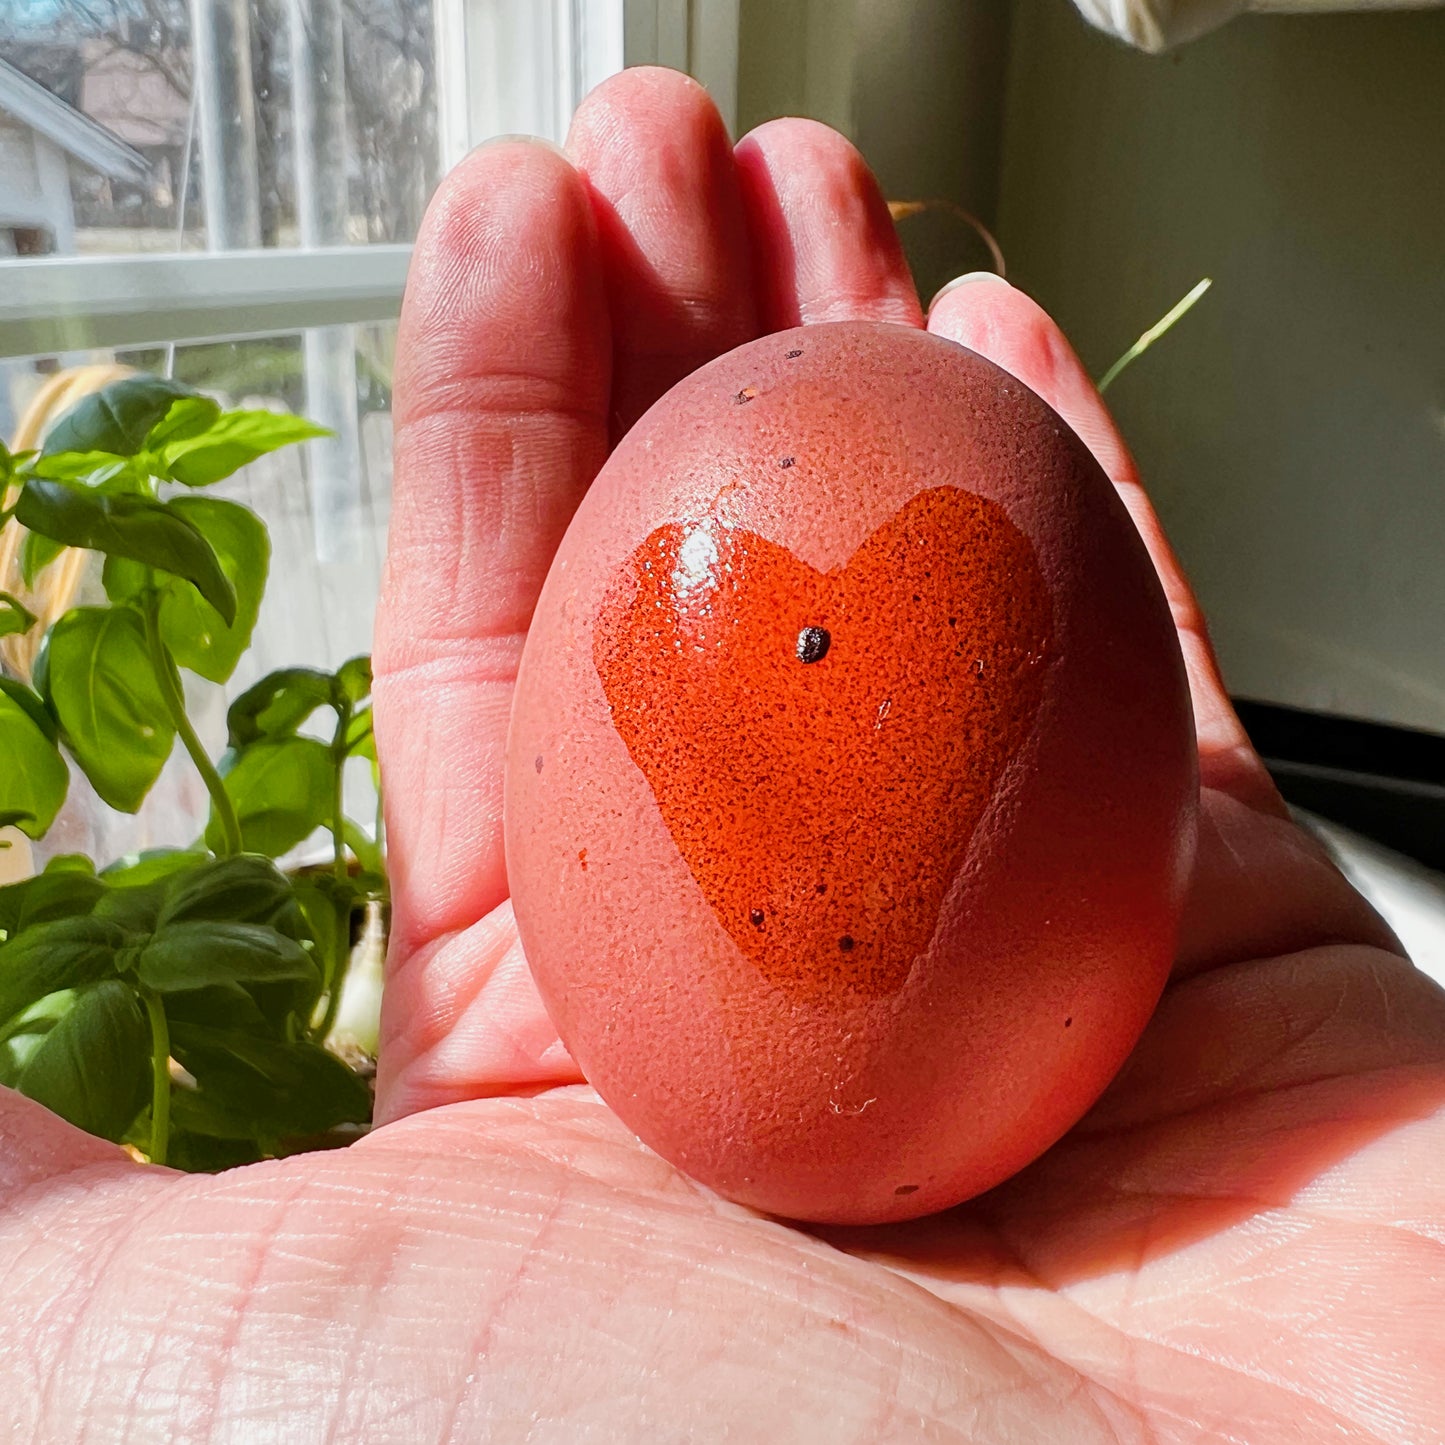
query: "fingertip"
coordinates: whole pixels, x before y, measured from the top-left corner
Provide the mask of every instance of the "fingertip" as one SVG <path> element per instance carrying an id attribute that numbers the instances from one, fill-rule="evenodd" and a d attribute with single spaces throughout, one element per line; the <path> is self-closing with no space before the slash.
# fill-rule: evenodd
<path id="1" fill-rule="evenodd" d="M 582 200 L 586 195 L 574 166 L 561 148 L 542 137 L 509 134 L 488 139 L 470 150 L 443 178 L 427 207 L 419 230 L 415 254 L 423 259 L 437 250 L 453 255 L 471 246 L 477 225 L 491 213 L 527 203 L 538 205 L 553 201 Z"/>
<path id="2" fill-rule="evenodd" d="M 973 350 L 1015 376 L 1051 406 L 1081 438 L 1117 487 L 1139 489 L 1135 466 L 1118 429 L 1073 348 L 1048 313 L 1027 294 L 997 274 L 985 272 L 961 276 L 941 289 L 929 307 L 927 330 Z M 1150 510 L 1147 526 L 1159 534 L 1158 524 Z M 1143 520 L 1136 510 L 1136 521 L 1149 539 Z M 1134 500 L 1125 496 L 1134 511 Z"/>
<path id="3" fill-rule="evenodd" d="M 666 118 L 692 119 L 726 133 L 722 117 L 706 88 L 687 74 L 661 66 L 633 66 L 604 79 L 585 96 L 574 113 L 566 144 L 566 153 L 580 164 L 585 157 L 597 154 L 598 145 L 643 122 Z"/>
<path id="4" fill-rule="evenodd" d="M 818 121 L 784 117 L 764 123 L 741 138 L 734 151 L 751 233 L 764 327 L 773 329 L 825 321 L 867 319 L 921 327 L 924 320 L 904 253 L 880 187 L 860 152 L 843 135 Z"/>
<path id="5" fill-rule="evenodd" d="M 1052 318 L 1030 296 L 994 272 L 972 272 L 945 284 L 931 302 L 926 321 L 929 330 L 981 354 L 1025 383 L 1074 424 L 1073 415 L 1087 422 L 1087 413 L 1102 410 L 1088 376 Z M 1108 441 L 1111 450 L 1119 444 L 1110 424 Z"/>
<path id="6" fill-rule="evenodd" d="M 436 390 L 472 368 L 476 342 L 505 344 L 511 333 L 494 331 L 499 320 L 511 327 L 525 315 L 547 316 L 548 309 L 588 309 L 587 292 L 600 293 L 594 223 L 585 183 L 568 158 L 553 144 L 535 137 L 509 136 L 492 139 L 470 152 L 442 181 L 423 218 L 408 274 L 399 327 L 395 383 L 395 417 L 398 427 L 432 406 Z"/>
<path id="7" fill-rule="evenodd" d="M 944 284 L 933 297 L 927 309 L 927 314 L 931 318 L 934 310 L 947 295 L 966 285 L 981 282 L 1002 282 L 1006 279 L 999 273 L 992 271 L 975 271 L 958 276 Z"/>

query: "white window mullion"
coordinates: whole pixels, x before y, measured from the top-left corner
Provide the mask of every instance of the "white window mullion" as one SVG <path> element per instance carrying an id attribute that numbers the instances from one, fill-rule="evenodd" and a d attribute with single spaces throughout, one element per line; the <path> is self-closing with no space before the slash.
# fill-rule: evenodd
<path id="1" fill-rule="evenodd" d="M 627 65 L 660 65 L 687 72 L 706 86 L 730 131 L 736 133 L 740 0 L 625 0 L 625 61 Z"/>
<path id="2" fill-rule="evenodd" d="M 623 0 L 435 0 L 439 129 L 443 167 L 450 168 L 481 141 L 503 134 L 536 134 L 561 143 L 579 99 L 599 80 L 621 68 L 623 56 Z"/>

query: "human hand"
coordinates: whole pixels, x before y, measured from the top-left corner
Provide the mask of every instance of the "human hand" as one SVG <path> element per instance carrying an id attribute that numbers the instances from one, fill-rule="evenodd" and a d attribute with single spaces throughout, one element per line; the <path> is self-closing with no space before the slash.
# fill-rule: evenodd
<path id="1" fill-rule="evenodd" d="M 376 648 L 378 729 L 388 778 L 395 910 L 375 1132 L 354 1147 L 198 1178 L 138 1166 L 11 1093 L 0 1095 L 0 1223 L 7 1265 L 1 1285 L 0 1433 L 6 1440 L 667 1440 L 1276 1441 L 1437 1439 L 1445 1197 L 1445 998 L 1396 954 L 1389 933 L 1285 814 L 1228 705 L 1192 598 L 1097 395 L 1059 332 L 1026 297 L 997 280 L 957 287 L 935 304 L 928 326 L 993 358 L 1050 401 L 1092 448 L 1129 503 L 1173 603 L 1195 698 L 1204 789 L 1201 846 L 1174 979 L 1137 1052 L 1093 1112 L 1046 1156 L 1000 1189 L 958 1210 L 892 1229 L 799 1231 L 711 1197 L 640 1146 L 580 1082 L 532 988 L 511 921 L 501 847 L 501 767 L 512 680 L 532 606 L 561 532 L 613 438 L 674 380 L 752 335 L 805 321 L 866 317 L 924 324 L 879 193 L 842 138 L 810 122 L 773 122 L 730 151 L 717 116 L 695 85 L 663 72 L 631 72 L 604 85 L 579 112 L 567 159 L 541 144 L 502 141 L 473 154 L 441 188 L 419 242 L 398 346 L 396 494 L 390 567 Z"/>

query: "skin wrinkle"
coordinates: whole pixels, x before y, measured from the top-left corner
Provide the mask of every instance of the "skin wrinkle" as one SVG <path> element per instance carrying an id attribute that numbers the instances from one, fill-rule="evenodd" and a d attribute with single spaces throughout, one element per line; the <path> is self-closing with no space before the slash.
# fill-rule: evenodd
<path id="1" fill-rule="evenodd" d="M 1280 1008 L 1280 985 L 1269 973 L 1283 965 L 1291 974 L 1301 967 L 1300 958 L 1313 960 L 1300 982 L 1312 986 L 1327 976 L 1320 971 L 1343 951 L 1322 947 L 1301 955 L 1237 965 L 1227 974 L 1218 971 L 1171 983 L 1152 1024 L 1125 1070 L 1073 1132 L 1078 1139 L 1120 1131 L 1130 1118 L 1115 1105 L 1119 1096 L 1133 1093 L 1146 1110 L 1141 1123 L 1164 1122 L 1176 1114 L 1151 1112 L 1160 1106 L 1173 1107 L 1149 1088 L 1140 1093 L 1138 1084 L 1169 1059 L 1162 1057 L 1154 1040 L 1175 1031 L 1181 1012 L 1190 1006 L 1214 1010 L 1204 1016 L 1217 1026 L 1221 1015 L 1239 1014 L 1241 1002 L 1247 1002 L 1250 1028 L 1241 1042 L 1251 1046 L 1260 1033 L 1256 1003 L 1265 994 Z M 1245 1095 L 1234 1089 L 1234 1081 L 1245 1074 L 1258 1074 L 1262 1064 L 1284 1057 L 1276 1046 L 1261 1054 L 1253 1048 L 1247 1056 L 1231 1055 L 1228 1075 L 1193 1078 L 1188 1091 L 1173 1092 L 1194 1101 L 1175 1110 L 1181 1116 L 1201 1104 L 1220 1104 Z M 1334 1070 L 1306 1074 L 1301 1081 L 1314 1083 L 1386 1072 L 1385 1049 L 1396 1066 L 1410 1062 L 1399 1057 L 1400 1042 L 1376 1026 L 1370 1065 L 1355 1051 L 1363 1045 L 1360 1027 L 1349 1028 L 1351 1051 Z M 1423 1000 L 1438 1000 L 1438 991 L 1406 962 L 1368 948 L 1352 947 L 1348 956 L 1357 966 L 1387 966 Z M 1436 1062 L 1435 1039 L 1426 1032 L 1419 1041 L 1424 1057 L 1415 1062 Z M 1251 1093 L 1268 1092 L 1291 1080 L 1261 1079 Z M 1279 1015 L 1287 1040 L 1295 1034 L 1293 1010 Z M 1250 993 L 1242 1000 L 1236 991 L 1239 983 L 1249 984 Z M 1227 989 L 1235 995 L 1221 1000 L 1219 995 Z"/>
<path id="2" fill-rule="evenodd" d="M 567 1202 L 567 1192 L 564 1188 L 557 1195 L 543 1215 L 530 1242 L 523 1250 L 508 1282 L 481 1322 L 464 1353 L 467 1358 L 480 1362 L 487 1358 L 489 1344 L 495 1335 L 498 1323 L 510 1304 L 519 1296 L 525 1284 L 532 1259 L 543 1252 L 546 1240 Z M 447 1442 L 464 1438 L 457 1435 L 458 1416 L 476 1376 L 470 1372 L 454 1397 L 437 1438 Z"/>
<path id="3" fill-rule="evenodd" d="M 77 1342 L 85 1333 L 94 1309 L 95 1298 L 105 1285 L 109 1266 L 122 1254 L 126 1239 L 112 1226 L 112 1236 L 107 1247 L 88 1260 L 92 1272 L 69 1292 L 78 1295 L 63 1329 L 69 1338 L 69 1350 L 57 1349 L 44 1373 L 39 1402 L 38 1419 L 43 1422 L 56 1418 L 67 1420 L 72 1428 L 75 1422 L 93 1416 L 92 1404 L 96 1390 L 101 1383 L 99 1375 L 93 1372 L 88 1377 L 84 1371 L 71 1369 Z M 77 1375 L 89 1388 L 84 1390 L 69 1415 L 62 1416 L 54 1402 L 58 1390 L 57 1379 L 63 1373 Z M 160 1200 L 155 1200 L 149 1209 L 141 1209 L 138 1218 L 160 1211 Z"/>
<path id="4" fill-rule="evenodd" d="M 1183 1345 L 1151 1337 L 1130 1335 L 1119 1326 L 1092 1311 L 1069 1292 L 1053 1295 L 1053 1301 L 1069 1305 L 1102 1332 L 1115 1336 L 1129 1365 L 1120 1373 L 1133 1380 L 1136 1400 L 1147 1401 L 1150 1412 L 1160 1408 L 1155 1392 L 1143 1385 L 1144 1374 L 1137 1362 L 1145 1345 L 1156 1351 L 1183 1356 L 1219 1372 L 1245 1379 L 1322 1410 L 1345 1427 L 1358 1424 L 1298 1389 L 1259 1373 L 1226 1363 Z M 1076 1358 L 1071 1365 L 1102 1389 L 1111 1391 L 1120 1387 L 1092 1372 Z M 1035 1341 L 1041 1349 L 1047 1349 L 1042 1335 L 1015 1316 L 1021 1336 Z M 1240 1437 L 1244 1445 L 1260 1445 L 1255 1437 Z M 1000 1293 L 1000 1306 L 1009 1312 L 1009 1301 Z M 1154 1378 L 1161 1378 L 1160 1371 L 1154 1370 Z M 1378 1445 L 1392 1445 L 1381 1439 Z"/>
<path id="5" fill-rule="evenodd" d="M 1303 1394 L 1298 1388 L 1283 1381 L 1276 1375 L 1246 1369 L 1232 1362 L 1207 1353 L 1203 1347 L 1192 1348 L 1162 1340 L 1154 1333 L 1130 1334 L 1122 1324 L 1106 1319 L 1082 1303 L 1074 1291 L 1066 1287 L 1054 1299 L 1072 1304 L 1094 1323 L 1106 1330 L 1111 1330 L 1134 1345 L 1146 1343 L 1162 1349 L 1177 1350 L 1212 1366 L 1269 1384 L 1327 1409 L 1340 1421 L 1355 1424 L 1360 1423 L 1334 1407 L 1326 1406 L 1316 1397 Z M 1265 1252 L 1277 1254 L 1296 1246 L 1306 1231 L 1301 1223 L 1291 1238 L 1268 1246 Z M 1023 1256 L 1014 1251 L 1021 1272 L 1038 1281 L 1036 1292 L 1048 1290 L 1046 1279 L 1032 1275 Z M 1010 1305 L 1004 1291 L 996 1289 L 993 1295 L 1007 1311 Z M 1288 1277 L 1288 1270 L 1277 1268 L 1268 1272 L 1273 1277 Z M 1292 1205 L 1279 1212 L 1287 1219 L 1298 1212 Z M 1041 1342 L 1043 1337 L 1020 1321 L 1021 1327 Z M 1147 1394 L 1140 1380 L 1138 1384 L 1140 1399 Z M 1232 1277 L 1231 1283 L 1237 1287 L 1241 1280 Z M 1016 1295 L 1018 1286 L 1007 1286 Z M 1075 1357 L 1074 1366 L 1084 1369 Z M 1004 1236 L 999 1235 L 1000 1243 L 1006 1242 Z M 1169 1199 L 1180 1197 L 1172 1194 Z"/>
<path id="6" fill-rule="evenodd" d="M 335 1393 L 335 1408 L 325 1436 L 328 1445 L 358 1438 L 354 1431 L 343 1432 L 343 1423 L 358 1402 L 363 1420 L 370 1415 L 370 1397 L 365 1388 L 354 1392 L 350 1387 L 353 1380 L 361 1376 L 361 1348 L 344 1350 Z M 373 1249 L 374 1267 L 357 1281 L 363 1292 L 379 1305 L 397 1271 L 397 1258 L 407 1227 L 397 1224 L 389 1234 L 396 1247 Z"/>
<path id="7" fill-rule="evenodd" d="M 1279 1103 L 1290 1095 L 1318 1088 L 1321 1084 L 1342 1083 L 1358 1084 L 1363 1081 L 1415 1077 L 1429 1078 L 1441 1076 L 1440 1069 L 1422 1065 L 1416 1068 L 1382 1068 L 1360 1072 L 1345 1071 L 1326 1073 L 1292 1082 L 1273 1084 L 1235 1092 L 1221 1098 L 1212 1098 L 1184 1106 L 1165 1116 L 1102 1126 L 1094 1133 L 1080 1135 L 1081 1139 L 1101 1137 L 1113 1140 L 1168 1129 L 1213 1113 L 1226 1113 L 1236 1110 L 1239 1105 L 1254 1102 Z M 1200 1198 L 1243 1199 L 1232 1192 Z"/>
<path id="8" fill-rule="evenodd" d="M 539 491 L 525 480 L 545 469 L 532 454 L 539 446 L 523 433 L 539 433 L 545 453 L 586 454 L 585 436 L 570 443 L 560 434 L 565 427 L 583 425 L 555 414 L 528 416 L 526 423 L 507 428 L 505 438 L 472 438 L 468 454 L 485 445 L 505 446 L 506 457 L 497 456 L 494 468 L 511 478 L 505 502 L 485 509 L 459 490 L 445 505 L 419 514 L 400 513 L 395 522 L 398 538 L 415 547 L 426 537 L 437 539 L 428 549 L 443 558 L 444 576 L 437 566 L 418 568 L 415 576 L 395 579 L 392 586 L 420 595 L 422 615 L 452 619 L 456 637 L 526 630 L 536 598 L 528 576 L 534 554 L 543 556 L 559 540 L 581 494 L 565 499 L 562 506 L 543 504 Z M 473 606 L 473 600 L 509 597 L 514 605 L 508 609 Z M 389 665 L 390 636 L 382 628 L 383 665 Z M 446 449 L 455 450 L 462 441 L 449 437 Z M 512 586 L 496 586 L 496 578 L 511 579 Z M 527 539 L 535 537 L 541 542 L 540 550 Z"/>
<path id="9" fill-rule="evenodd" d="M 305 1182 L 298 1179 L 289 1193 L 278 1200 L 269 1218 L 263 1222 L 252 1240 L 246 1267 L 234 1283 L 234 1299 L 226 1315 L 224 1331 L 214 1353 L 210 1379 L 210 1418 L 220 1417 L 220 1406 L 227 1379 L 232 1353 L 239 1339 L 247 1307 L 266 1264 L 268 1254 L 284 1224 L 287 1212 L 295 1198 L 302 1192 Z"/>
<path id="10" fill-rule="evenodd" d="M 1182 924 L 1175 979 L 1193 977 L 1239 961 L 1241 954 L 1256 960 L 1344 940 L 1374 947 L 1403 958 L 1404 950 L 1387 926 L 1345 879 L 1326 854 L 1286 818 L 1263 814 L 1213 788 L 1201 792 L 1200 832 L 1194 879 Z M 1233 907 L 1227 926 L 1221 918 L 1220 900 L 1228 896 Z M 1247 833 L 1253 846 L 1251 852 L 1241 852 L 1238 840 Z"/>
<path id="11" fill-rule="evenodd" d="M 398 688 L 443 685 L 459 685 L 479 689 L 494 685 L 508 685 L 514 680 L 525 638 L 525 632 L 509 631 L 486 637 L 468 636 L 430 636 L 413 638 L 395 652 L 382 685 Z"/>
<path id="12" fill-rule="evenodd" d="M 611 1216 L 611 1211 L 604 1211 L 603 1217 L 599 1222 L 605 1228 L 613 1228 L 616 1223 Z M 716 1267 L 709 1264 L 709 1267 Z"/>
<path id="13" fill-rule="evenodd" d="M 1319 1410 L 1346 1430 L 1360 1432 L 1364 1441 L 1371 1441 L 1378 1445 L 1392 1445 L 1389 1441 L 1368 1428 L 1359 1420 L 1306 1394 L 1299 1386 L 1279 1379 L 1261 1371 L 1252 1370 L 1237 1362 L 1225 1364 L 1173 1343 L 1150 1339 L 1148 1343 L 1156 1349 L 1201 1360 L 1236 1377 L 1244 1379 Z M 1360 1439 L 1359 1435 L 1351 1435 L 1350 1439 Z"/>

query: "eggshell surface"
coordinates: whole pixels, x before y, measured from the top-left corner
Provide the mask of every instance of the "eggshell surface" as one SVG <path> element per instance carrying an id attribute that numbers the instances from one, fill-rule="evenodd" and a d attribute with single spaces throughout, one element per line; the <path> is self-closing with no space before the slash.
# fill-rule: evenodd
<path id="1" fill-rule="evenodd" d="M 841 1224 L 892 1221 L 949 1207 L 1012 1175 L 1076 1121 L 1116 1072 L 1152 1012 L 1170 966 L 1195 829 L 1196 757 L 1185 675 L 1168 607 L 1142 544 L 1116 492 L 1070 429 L 1023 384 L 970 351 L 920 331 L 874 323 L 835 323 L 774 334 L 719 358 L 672 389 L 624 438 L 576 513 L 532 618 L 514 705 L 507 763 L 506 844 L 514 907 L 528 961 L 560 1035 L 603 1098 L 646 1143 L 701 1182 L 738 1201 L 788 1217 Z"/>

